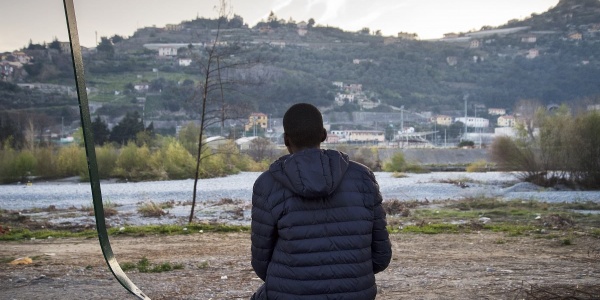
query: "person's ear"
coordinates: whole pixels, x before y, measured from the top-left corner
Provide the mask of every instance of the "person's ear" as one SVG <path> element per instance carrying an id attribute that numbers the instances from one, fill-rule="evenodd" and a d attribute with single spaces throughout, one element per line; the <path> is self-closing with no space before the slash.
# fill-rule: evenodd
<path id="1" fill-rule="evenodd" d="M 325 128 L 323 128 L 322 133 L 321 143 L 322 142 L 324 142 L 327 138 L 327 132 Z"/>

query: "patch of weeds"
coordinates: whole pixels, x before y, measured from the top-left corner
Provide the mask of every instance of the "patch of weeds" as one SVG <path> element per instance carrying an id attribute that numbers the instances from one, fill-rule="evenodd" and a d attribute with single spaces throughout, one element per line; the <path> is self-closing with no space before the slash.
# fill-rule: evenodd
<path id="1" fill-rule="evenodd" d="M 495 241 L 494 240 L 494 244 L 505 244 L 508 242 L 504 239 L 499 239 Z"/>
<path id="2" fill-rule="evenodd" d="M 387 215 L 398 215 L 404 217 L 410 216 L 411 212 L 410 208 L 418 207 L 418 202 L 414 201 L 408 202 L 402 201 L 395 199 L 383 201 L 382 205 Z"/>
<path id="3" fill-rule="evenodd" d="M 160 217 L 165 215 L 168 213 L 161 207 L 162 206 L 151 201 L 141 204 L 137 209 L 138 213 L 139 213 L 144 217 Z"/>
<path id="4" fill-rule="evenodd" d="M 90 265 L 88 265 L 84 268 L 87 270 L 91 270 L 94 268 Z"/>
<path id="5" fill-rule="evenodd" d="M 418 224 L 416 225 L 409 225 L 404 227 L 399 232 L 410 233 L 435 234 L 450 233 L 458 233 L 462 231 L 459 225 L 449 224 Z"/>
<path id="6" fill-rule="evenodd" d="M 143 273 L 157 273 L 166 272 L 174 270 L 182 269 L 184 268 L 183 264 L 178 264 L 172 265 L 171 263 L 167 262 L 161 264 L 153 265 L 150 262 L 145 256 L 136 263 L 126 262 L 121 265 L 122 271 L 129 271 L 137 269 L 138 272 Z"/>
<path id="7" fill-rule="evenodd" d="M 391 177 L 396 178 L 404 178 L 408 177 L 408 175 L 402 172 L 393 172 L 391 175 Z"/>
<path id="8" fill-rule="evenodd" d="M 573 245 L 573 242 L 571 238 L 565 238 L 561 239 L 561 245 L 564 246 L 568 246 Z"/>
<path id="9" fill-rule="evenodd" d="M 173 200 L 172 200 L 165 202 L 159 204 L 160 208 L 165 209 L 170 209 L 174 207 L 175 205 L 175 201 Z"/>
<path id="10" fill-rule="evenodd" d="M 553 229 L 558 229 L 563 230 L 570 229 L 574 227 L 575 227 L 575 222 L 570 218 L 569 217 L 556 214 L 553 214 L 545 216 L 541 219 L 541 221 L 544 227 L 549 227 Z"/>
<path id="11" fill-rule="evenodd" d="M 208 261 L 204 261 L 198 265 L 196 266 L 200 269 L 204 269 L 209 267 L 209 265 Z"/>
<path id="12" fill-rule="evenodd" d="M 466 167 L 466 172 L 472 173 L 473 172 L 487 172 L 492 166 L 490 163 L 484 160 L 478 160 L 478 161 L 471 163 Z"/>
<path id="13" fill-rule="evenodd" d="M 47 229 L 37 230 L 32 231 L 32 230 L 21 228 L 14 228 L 8 233 L 0 236 L 0 241 L 10 241 L 26 239 L 47 239 L 50 237 L 54 238 L 75 237 L 93 237 L 97 235 L 96 231 L 92 230 L 85 230 L 77 232 L 67 231 L 51 230 Z"/>
<path id="14" fill-rule="evenodd" d="M 131 262 L 123 262 L 125 263 L 121 263 L 121 269 L 126 272 L 129 271 L 133 270 L 137 268 L 136 264 Z"/>
<path id="15" fill-rule="evenodd" d="M 592 236 L 596 237 L 599 237 L 600 239 L 600 228 L 594 228 L 589 232 Z"/>
<path id="16" fill-rule="evenodd" d="M 600 210 L 600 203 L 593 202 L 591 201 L 577 201 L 573 202 L 569 202 L 557 203 L 556 205 L 561 207 L 565 209 L 578 210 L 588 210 L 592 211 L 596 210 Z"/>

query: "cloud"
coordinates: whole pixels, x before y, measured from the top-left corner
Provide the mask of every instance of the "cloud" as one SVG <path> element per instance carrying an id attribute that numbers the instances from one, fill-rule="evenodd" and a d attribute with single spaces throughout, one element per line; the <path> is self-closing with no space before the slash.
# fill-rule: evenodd
<path id="1" fill-rule="evenodd" d="M 341 11 L 342 11 L 349 5 L 348 0 L 309 0 L 306 9 L 307 12 L 312 15 L 319 11 L 319 6 L 325 6 L 321 14 L 318 19 L 319 23 L 322 23 L 334 20 L 339 16 Z"/>

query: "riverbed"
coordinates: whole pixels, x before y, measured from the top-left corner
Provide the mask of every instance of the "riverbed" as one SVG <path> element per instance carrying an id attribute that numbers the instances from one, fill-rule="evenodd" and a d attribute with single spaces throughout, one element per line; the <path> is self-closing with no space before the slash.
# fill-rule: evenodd
<path id="1" fill-rule="evenodd" d="M 375 172 L 384 201 L 394 199 L 405 201 L 457 200 L 472 197 L 496 197 L 502 199 L 517 199 L 550 202 L 600 201 L 600 191 L 582 191 L 563 189 L 542 188 L 529 183 L 519 182 L 514 174 L 501 172 L 474 173 L 458 172 L 437 172 L 425 174 L 408 174 L 402 178 L 395 178 L 392 173 Z M 189 211 L 194 182 L 192 179 L 167 181 L 118 183 L 113 181 L 105 181 L 100 184 L 104 203 L 116 206 L 119 213 L 109 221 L 112 225 L 135 224 L 182 223 Z M 74 210 L 92 206 L 92 197 L 89 183 L 84 183 L 73 180 L 60 180 L 62 181 L 35 182 L 31 185 L 22 184 L 0 185 L 0 209 L 17 211 L 22 210 L 29 210 L 29 216 L 36 218 L 47 218 L 53 222 L 72 222 L 84 224 L 93 223 L 93 217 L 85 214 L 65 214 L 61 217 L 48 211 L 55 210 Z M 253 184 L 260 172 L 243 172 L 239 174 L 219 178 L 203 179 L 198 182 L 197 199 L 198 211 L 196 215 L 199 221 L 223 222 L 234 224 L 248 224 L 252 189 Z M 141 218 L 135 211 L 139 205 L 148 202 L 160 203 L 169 202 L 176 204 L 167 210 L 168 215 L 160 218 Z"/>

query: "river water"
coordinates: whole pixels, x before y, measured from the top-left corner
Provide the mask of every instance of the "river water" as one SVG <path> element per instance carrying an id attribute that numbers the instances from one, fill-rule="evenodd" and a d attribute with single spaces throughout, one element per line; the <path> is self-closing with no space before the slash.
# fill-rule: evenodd
<path id="1" fill-rule="evenodd" d="M 384 200 L 394 199 L 405 200 L 418 200 L 461 199 L 467 197 L 492 196 L 507 199 L 535 200 L 549 202 L 600 201 L 600 191 L 583 191 L 544 189 L 528 183 L 519 183 L 513 174 L 497 172 L 479 173 L 451 172 L 437 172 L 426 174 L 409 174 L 404 178 L 394 178 L 391 173 L 375 172 Z M 30 186 L 21 184 L 9 185 L 0 185 L 0 209 L 17 210 L 36 208 L 45 208 L 51 205 L 60 208 L 91 206 L 92 202 L 90 184 L 67 181 L 55 181 L 53 182 L 37 182 Z M 103 182 L 101 186 L 104 201 L 128 207 L 134 207 L 141 202 L 153 201 L 158 203 L 167 201 L 188 202 L 192 200 L 193 180 L 167 181 L 127 183 Z M 251 199 L 252 185 L 260 173 L 254 172 L 243 172 L 239 174 L 226 177 L 199 180 L 198 189 L 198 203 L 211 203 L 227 198 L 249 203 Z"/>

